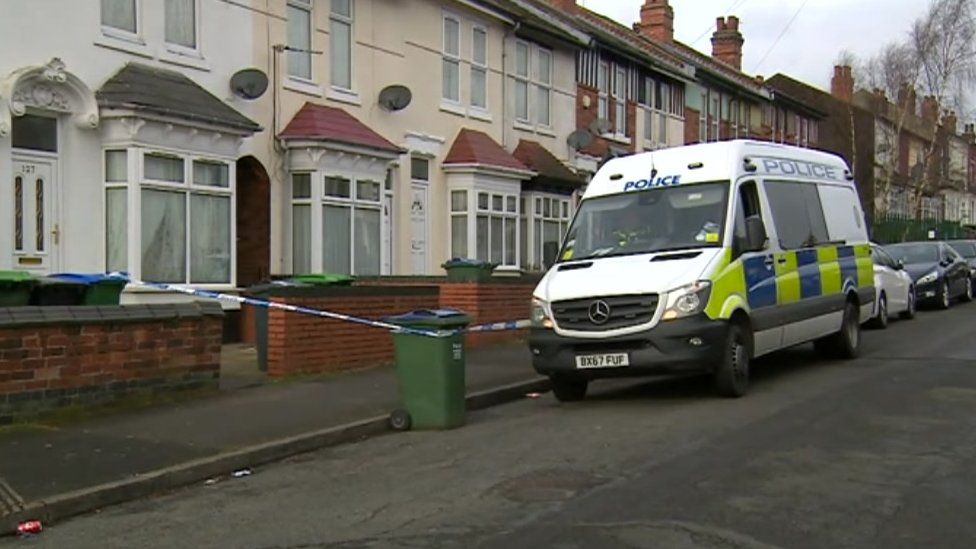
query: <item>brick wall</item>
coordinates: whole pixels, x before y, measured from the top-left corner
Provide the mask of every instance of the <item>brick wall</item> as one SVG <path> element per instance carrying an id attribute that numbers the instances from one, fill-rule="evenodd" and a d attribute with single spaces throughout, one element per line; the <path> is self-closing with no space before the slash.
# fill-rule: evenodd
<path id="1" fill-rule="evenodd" d="M 537 282 L 536 277 L 497 279 L 489 282 L 475 283 L 448 282 L 444 277 L 384 277 L 358 280 L 355 286 L 330 288 L 325 290 L 283 289 L 271 298 L 277 302 L 299 305 L 371 319 L 377 319 L 418 309 L 451 308 L 463 311 L 477 324 L 528 319 L 531 294 Z M 268 376 L 279 377 L 301 373 L 320 373 L 382 364 L 393 361 L 392 339 L 387 330 L 271 309 L 269 313 Z M 471 334 L 466 335 L 466 345 L 480 346 L 524 337 L 524 330 Z"/>
<path id="2" fill-rule="evenodd" d="M 136 391 L 181 389 L 216 385 L 219 375 L 222 328 L 222 313 L 218 304 L 189 303 L 168 305 L 105 307 L 23 307 L 0 309 L 0 424 L 55 408 L 78 404 L 106 402 Z"/>
<path id="3" fill-rule="evenodd" d="M 334 320 L 270 309 L 268 325 L 268 376 L 279 377 L 301 373 L 318 373 L 381 364 L 393 360 L 392 338 L 387 330 Z M 283 291 L 271 298 L 277 302 L 305 306 L 372 319 L 378 319 L 412 310 L 439 307 L 439 293 L 436 287 L 340 287 L 314 291 Z"/>

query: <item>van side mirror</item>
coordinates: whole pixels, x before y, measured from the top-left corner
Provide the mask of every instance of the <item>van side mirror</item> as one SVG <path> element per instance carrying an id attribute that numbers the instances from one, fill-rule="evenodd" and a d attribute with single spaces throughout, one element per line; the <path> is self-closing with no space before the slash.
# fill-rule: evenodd
<path id="1" fill-rule="evenodd" d="M 543 244 L 543 257 L 544 269 L 547 270 L 555 263 L 559 248 L 559 243 L 550 241 Z"/>
<path id="2" fill-rule="evenodd" d="M 754 215 L 746 218 L 745 222 L 746 234 L 745 244 L 743 252 L 750 252 L 763 250 L 766 246 L 768 238 L 764 223 L 759 215 Z"/>

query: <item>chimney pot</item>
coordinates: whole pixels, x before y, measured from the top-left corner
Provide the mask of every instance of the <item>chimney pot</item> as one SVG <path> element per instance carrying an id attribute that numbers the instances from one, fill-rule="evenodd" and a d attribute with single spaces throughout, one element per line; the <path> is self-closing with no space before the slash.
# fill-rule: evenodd
<path id="1" fill-rule="evenodd" d="M 737 70 L 741 70 L 742 56 L 742 47 L 744 42 L 744 38 L 738 29 L 738 19 L 733 16 L 726 18 L 719 17 L 717 20 L 716 30 L 713 34 L 712 39 L 712 57 L 726 64 L 731 66 Z"/>
<path id="2" fill-rule="evenodd" d="M 674 12 L 668 0 L 645 0 L 640 10 L 640 22 L 635 25 L 635 30 L 645 37 L 658 42 L 669 43 L 673 42 L 674 36 Z"/>

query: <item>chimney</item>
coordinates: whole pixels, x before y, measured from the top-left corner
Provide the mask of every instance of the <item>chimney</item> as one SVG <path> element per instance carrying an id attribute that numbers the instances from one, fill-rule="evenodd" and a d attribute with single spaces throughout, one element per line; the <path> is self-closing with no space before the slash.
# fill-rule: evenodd
<path id="1" fill-rule="evenodd" d="M 638 33 L 652 40 L 665 43 L 673 43 L 674 35 L 674 12 L 668 0 L 645 0 L 640 11 L 640 22 L 634 24 L 634 28 Z"/>
<path id="2" fill-rule="evenodd" d="M 899 108 L 904 110 L 907 114 L 916 115 L 917 110 L 916 99 L 916 93 L 915 88 L 903 83 L 899 88 L 897 100 Z"/>
<path id="3" fill-rule="evenodd" d="M 924 97 L 921 104 L 921 117 L 923 121 L 929 124 L 934 125 L 938 122 L 940 109 L 938 102 L 934 96 L 929 95 Z"/>
<path id="4" fill-rule="evenodd" d="M 952 135 L 956 135 L 957 129 L 957 124 L 958 120 L 955 111 L 945 111 L 943 115 L 942 122 L 943 129 L 947 130 Z"/>
<path id="5" fill-rule="evenodd" d="M 726 18 L 721 17 L 717 18 L 716 30 L 713 34 L 712 39 L 712 56 L 716 59 L 724 63 L 733 67 L 737 70 L 741 70 L 742 56 L 742 51 L 744 40 L 743 36 L 739 31 L 739 19 L 733 15 Z"/>
<path id="6" fill-rule="evenodd" d="M 850 66 L 838 66 L 834 66 L 834 75 L 831 81 L 831 94 L 836 98 L 845 102 L 851 102 L 854 90 L 854 79 L 852 75 L 852 70 Z"/>
<path id="7" fill-rule="evenodd" d="M 966 124 L 962 137 L 968 144 L 973 145 L 976 141 L 976 125 L 972 124 Z"/>

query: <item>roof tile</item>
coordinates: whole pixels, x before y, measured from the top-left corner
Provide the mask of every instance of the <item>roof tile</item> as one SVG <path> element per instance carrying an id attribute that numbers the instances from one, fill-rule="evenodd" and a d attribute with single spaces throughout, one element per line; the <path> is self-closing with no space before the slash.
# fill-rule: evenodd
<path id="1" fill-rule="evenodd" d="M 459 132 L 450 149 L 443 163 L 447 165 L 456 164 L 474 164 L 499 168 L 527 171 L 530 169 L 509 153 L 484 132 L 463 128 Z"/>
<path id="2" fill-rule="evenodd" d="M 522 139 L 513 153 L 514 157 L 531 169 L 537 172 L 539 178 L 557 183 L 561 183 L 574 188 L 582 186 L 583 181 L 548 150 L 538 142 Z"/>
<path id="3" fill-rule="evenodd" d="M 327 141 L 398 153 L 403 152 L 400 148 L 376 132 L 342 109 L 307 102 L 295 115 L 279 135 L 283 139 L 303 139 Z"/>

